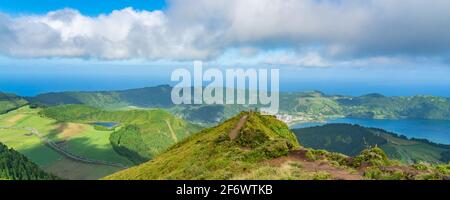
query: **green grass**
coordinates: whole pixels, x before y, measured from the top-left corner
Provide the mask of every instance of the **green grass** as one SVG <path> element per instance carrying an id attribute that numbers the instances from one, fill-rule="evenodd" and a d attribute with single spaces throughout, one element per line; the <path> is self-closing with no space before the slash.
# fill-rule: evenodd
<path id="1" fill-rule="evenodd" d="M 41 114 L 47 117 L 52 118 L 60 122 L 73 122 L 82 123 L 105 122 L 113 122 L 120 123 L 121 127 L 111 133 L 110 141 L 116 151 L 132 160 L 136 163 L 140 163 L 149 160 L 172 145 L 200 129 L 200 127 L 180 119 L 161 109 L 145 110 L 110 111 L 102 110 L 92 107 L 80 105 L 63 105 L 44 109 Z"/>
<path id="2" fill-rule="evenodd" d="M 72 137 L 66 143 L 69 151 L 77 155 L 97 160 L 102 160 L 117 163 L 121 163 L 127 166 L 133 165 L 131 161 L 120 155 L 115 151 L 110 143 L 109 138 L 112 131 L 100 131 L 96 130 L 93 126 L 86 125 L 86 129 L 83 132 Z"/>
<path id="3" fill-rule="evenodd" d="M 30 180 L 57 179 L 57 177 L 47 173 L 38 167 L 38 165 L 28 159 L 27 157 L 12 149 L 0 142 L 0 177 L 6 178 L 12 180 Z"/>
<path id="4" fill-rule="evenodd" d="M 17 127 L 19 128 L 30 127 L 37 129 L 41 134 L 56 142 L 60 142 L 64 140 L 63 147 L 67 148 L 71 153 L 91 159 L 119 163 L 128 166 L 132 165 L 131 161 L 115 152 L 109 141 L 110 131 L 101 131 L 95 130 L 93 126 L 88 124 L 78 124 L 83 127 L 82 131 L 68 138 L 62 138 L 59 129 L 63 124 L 49 118 L 43 117 L 38 114 L 42 109 L 32 109 L 27 106 L 0 116 L 0 126 Z M 52 149 L 47 146 L 37 137 L 24 130 L 0 129 L 0 141 L 20 152 L 29 158 L 43 169 L 58 175 L 64 178 L 83 178 L 96 179 L 119 170 L 121 168 L 97 165 L 93 166 L 88 164 L 75 162 L 67 159 Z M 71 168 L 71 172 L 66 170 Z M 75 168 L 71 167 L 78 166 Z"/>
<path id="5" fill-rule="evenodd" d="M 422 161 L 433 163 L 440 163 L 445 162 L 442 153 L 450 150 L 450 146 L 446 145 L 440 145 L 417 140 L 413 140 L 379 129 L 368 128 L 357 125 L 343 124 L 329 124 L 324 126 L 299 129 L 293 129 L 296 134 L 301 144 L 309 148 L 320 149 L 324 149 L 329 151 L 342 153 L 351 156 L 356 156 L 363 150 L 369 147 L 378 146 L 384 150 L 390 159 L 398 160 L 404 163 L 414 163 Z"/>
<path id="6" fill-rule="evenodd" d="M 57 153 L 48 147 L 40 141 L 40 139 L 35 136 L 31 135 L 25 135 L 30 133 L 24 130 L 10 130 L 0 129 L 0 141 L 4 143 L 10 147 L 22 153 L 40 166 L 45 168 L 63 157 Z M 0 115 L 0 126 L 23 127 L 33 127 L 46 136 L 54 128 L 53 124 L 55 120 L 50 120 L 38 117 L 35 110 L 29 109 L 28 107 L 24 107 L 17 110 L 11 112 L 4 115 Z M 14 119 L 17 115 L 22 115 L 17 121 L 9 119 Z"/>
<path id="7" fill-rule="evenodd" d="M 380 147 L 388 154 L 391 159 L 399 160 L 405 163 L 413 163 L 421 161 L 431 162 L 435 163 L 439 163 L 441 158 L 441 152 L 446 150 L 439 148 L 426 144 L 401 145 L 387 144 Z"/>
<path id="8" fill-rule="evenodd" d="M 108 177 L 106 179 L 229 179 L 238 178 L 251 171 L 264 167 L 269 167 L 265 160 L 286 155 L 292 149 L 298 147 L 295 137 L 288 129 L 286 125 L 270 116 L 262 116 L 258 114 L 254 114 L 250 116 L 241 131 L 239 139 L 232 141 L 228 138 L 228 133 L 233 129 L 237 122 L 246 113 L 242 113 L 218 126 L 206 129 L 173 146 L 167 151 L 161 154 L 151 161 L 136 167 L 131 168 Z M 249 140 L 252 138 L 256 140 Z"/>
<path id="9" fill-rule="evenodd" d="M 26 100 L 20 97 L 13 94 L 8 94 L 0 92 L 0 114 L 3 114 L 15 109 L 16 109 L 25 105 L 28 103 Z"/>

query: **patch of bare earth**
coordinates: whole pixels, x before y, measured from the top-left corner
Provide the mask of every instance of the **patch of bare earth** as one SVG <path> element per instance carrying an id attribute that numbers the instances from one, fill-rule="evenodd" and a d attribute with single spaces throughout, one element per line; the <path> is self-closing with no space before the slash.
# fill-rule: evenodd
<path id="1" fill-rule="evenodd" d="M 72 123 L 65 123 L 61 125 L 60 125 L 57 130 L 59 132 L 59 136 L 64 140 L 76 135 L 82 133 L 85 129 L 84 125 L 80 124 Z"/>
<path id="2" fill-rule="evenodd" d="M 178 141 L 178 139 L 176 135 L 171 126 L 170 122 L 167 120 L 165 120 L 166 123 L 168 127 L 172 138 L 175 143 L 179 142 Z"/>
<path id="3" fill-rule="evenodd" d="M 230 140 L 232 140 L 232 141 L 236 139 L 239 135 L 240 131 L 245 124 L 247 120 L 248 116 L 243 116 L 238 122 L 233 130 L 230 131 L 229 136 Z"/>
<path id="4" fill-rule="evenodd" d="M 292 162 L 297 163 L 301 165 L 303 170 L 307 172 L 315 173 L 320 172 L 326 172 L 331 174 L 332 178 L 336 180 L 362 180 L 363 176 L 356 172 L 351 172 L 331 165 L 325 162 L 315 161 L 309 161 L 306 157 L 307 150 L 298 150 L 290 152 L 287 156 L 285 156 L 268 161 L 270 165 L 280 166 L 287 162 Z"/>
<path id="5" fill-rule="evenodd" d="M 15 115 L 8 119 L 7 122 L 13 124 L 17 122 L 26 116 L 27 115 L 22 114 L 18 114 L 16 115 Z"/>

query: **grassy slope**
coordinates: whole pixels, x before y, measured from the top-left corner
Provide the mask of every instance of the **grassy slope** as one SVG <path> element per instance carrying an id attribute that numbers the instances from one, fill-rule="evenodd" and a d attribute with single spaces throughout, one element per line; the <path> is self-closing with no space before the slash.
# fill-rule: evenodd
<path id="1" fill-rule="evenodd" d="M 231 119 L 216 127 L 206 129 L 177 144 L 164 153 L 161 154 L 153 160 L 139 166 L 128 169 L 108 177 L 106 179 L 229 179 L 238 178 L 248 172 L 264 167 L 268 167 L 264 160 L 286 155 L 290 149 L 298 147 L 295 137 L 288 129 L 286 125 L 271 117 L 253 114 L 248 120 L 241 132 L 241 137 L 235 141 L 230 141 L 227 134 L 232 130 L 244 113 L 242 114 Z"/>
<path id="2" fill-rule="evenodd" d="M 22 155 L 18 152 L 14 150 L 9 148 L 5 144 L 0 143 L 0 180 L 48 180 L 57 179 L 57 177 L 47 173 L 40 169 L 36 164 L 31 161 L 26 157 Z"/>
<path id="3" fill-rule="evenodd" d="M 110 140 L 118 152 L 130 158 L 136 162 L 140 162 L 148 160 L 175 143 L 182 140 L 192 133 L 201 129 L 199 127 L 173 116 L 167 112 L 159 109 L 151 110 L 106 111 L 92 107 L 80 105 L 63 105 L 61 106 L 50 107 L 43 110 L 42 114 L 46 116 L 57 120 L 61 122 L 76 122 L 81 123 L 104 122 L 115 122 L 120 123 L 120 127 L 115 130 L 111 135 Z"/>
<path id="4" fill-rule="evenodd" d="M 332 153 L 321 150 L 304 149 L 298 144 L 294 134 L 290 132 L 287 126 L 271 116 L 262 116 L 257 113 L 243 113 L 215 127 L 206 129 L 175 145 L 149 162 L 119 172 L 103 178 L 109 180 L 124 179 L 128 180 L 155 179 L 268 179 L 330 179 L 335 176 L 347 177 L 351 173 L 353 177 L 356 170 L 363 177 L 369 179 L 442 179 L 450 174 L 450 165 L 438 165 L 420 164 L 412 166 L 402 165 L 395 161 L 388 160 L 383 151 L 378 148 L 365 149 L 358 155 L 352 158 L 338 153 Z M 244 115 L 250 116 L 235 140 L 230 140 L 229 134 Z M 299 154 L 305 153 L 304 157 Z M 310 161 L 301 161 L 305 159 Z"/>
<path id="5" fill-rule="evenodd" d="M 376 145 L 382 148 L 387 154 L 389 158 L 401 161 L 405 163 L 412 163 L 422 161 L 434 163 L 439 163 L 441 159 L 441 154 L 444 150 L 449 152 L 450 148 L 446 148 L 419 141 L 403 138 L 379 129 L 373 129 L 362 127 L 357 125 L 341 124 L 331 124 L 329 125 L 293 130 L 299 139 L 301 144 L 307 147 L 318 149 L 323 149 L 331 151 L 343 153 L 347 155 L 354 156 L 367 147 Z"/>
<path id="6" fill-rule="evenodd" d="M 1 93 L 0 91 L 0 114 L 3 114 L 9 111 L 13 110 L 22 106 L 26 105 L 28 102 L 24 99 L 15 95 L 11 94 Z"/>
<path id="7" fill-rule="evenodd" d="M 41 117 L 38 113 L 41 109 L 31 109 L 28 107 L 23 107 L 19 109 L 0 116 L 0 126 L 15 127 L 31 127 L 35 128 L 42 134 L 55 141 L 66 141 L 62 145 L 74 154 L 85 156 L 89 158 L 122 163 L 125 165 L 132 165 L 132 163 L 115 152 L 109 142 L 109 138 L 110 132 L 100 131 L 94 130 L 92 126 L 84 124 L 79 124 L 82 129 L 71 137 L 62 137 L 60 133 L 62 132 L 61 127 L 63 124 L 49 118 Z M 0 129 L 0 141 L 22 153 L 45 170 L 63 178 L 74 179 L 97 179 L 101 177 L 118 171 L 121 168 L 86 164 L 73 161 L 67 159 L 42 143 L 36 136 L 29 135 L 28 131 L 20 130 L 10 130 Z"/>

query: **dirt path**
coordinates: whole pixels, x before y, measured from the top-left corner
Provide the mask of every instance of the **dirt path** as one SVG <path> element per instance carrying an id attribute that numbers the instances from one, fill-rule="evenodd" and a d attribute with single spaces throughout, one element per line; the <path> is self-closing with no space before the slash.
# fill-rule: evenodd
<path id="1" fill-rule="evenodd" d="M 230 139 L 232 140 L 236 139 L 239 135 L 241 129 L 242 129 L 246 122 L 248 118 L 248 116 L 246 115 L 242 117 L 241 118 L 237 124 L 236 125 L 234 129 L 230 131 L 229 136 Z"/>
<path id="2" fill-rule="evenodd" d="M 175 143 L 179 142 L 178 141 L 178 139 L 170 124 L 168 120 L 165 120 L 166 123 L 171 133 L 171 136 Z"/>
<path id="3" fill-rule="evenodd" d="M 310 161 L 306 159 L 306 150 L 296 150 L 298 151 L 293 151 L 288 154 L 288 156 L 283 157 L 275 159 L 270 161 L 270 163 L 276 165 L 280 165 L 286 162 L 291 161 L 298 162 L 302 167 L 305 171 L 312 172 L 326 172 L 332 175 L 333 179 L 342 180 L 362 180 L 363 176 L 357 172 L 352 173 L 344 169 L 332 166 L 326 163 L 323 163 L 319 161 Z"/>

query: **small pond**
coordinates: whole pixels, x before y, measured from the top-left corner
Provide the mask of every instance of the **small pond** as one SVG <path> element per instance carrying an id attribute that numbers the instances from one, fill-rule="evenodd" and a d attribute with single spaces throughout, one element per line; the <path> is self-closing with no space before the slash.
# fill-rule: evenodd
<path id="1" fill-rule="evenodd" d="M 95 122 L 91 124 L 94 124 L 92 125 L 100 126 L 108 128 L 112 128 L 116 127 L 119 123 L 115 122 Z"/>

